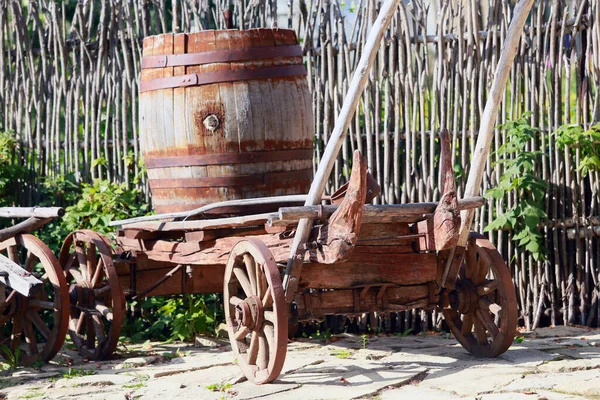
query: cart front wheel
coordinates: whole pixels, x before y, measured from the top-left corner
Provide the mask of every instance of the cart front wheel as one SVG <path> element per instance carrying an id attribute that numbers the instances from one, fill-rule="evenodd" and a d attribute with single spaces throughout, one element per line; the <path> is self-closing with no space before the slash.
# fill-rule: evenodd
<path id="1" fill-rule="evenodd" d="M 254 239 L 243 239 L 234 246 L 230 254 L 225 271 L 224 292 L 225 313 L 229 336 L 236 361 L 248 379 L 257 384 L 270 383 L 279 376 L 284 364 L 287 348 L 287 312 L 280 272 L 270 251 L 261 241 Z"/>
<path id="2" fill-rule="evenodd" d="M 27 366 L 39 361 L 48 362 L 58 353 L 64 341 L 67 329 L 69 306 L 68 287 L 61 268 L 58 261 L 50 249 L 37 237 L 27 234 L 15 236 L 0 243 L 0 252 L 42 281 L 42 289 L 27 297 L 3 285 L 0 289 L 5 291 L 0 301 L 0 355 L 22 365 Z"/>
<path id="3" fill-rule="evenodd" d="M 516 331 L 518 315 L 515 289 L 508 269 L 502 257 L 495 247 L 481 235 L 476 233 L 471 233 L 467 245 L 464 258 L 454 290 L 443 294 L 441 299 L 444 317 L 450 329 L 456 338 L 464 348 L 476 357 L 495 357 L 505 352 L 513 342 Z"/>
<path id="4" fill-rule="evenodd" d="M 69 295 L 71 304 L 69 326 L 69 333 L 73 342 L 81 355 L 91 360 L 102 360 L 110 358 L 118 343 L 125 313 L 125 300 L 112 259 L 113 252 L 105 238 L 98 233 L 88 230 L 82 230 L 71 233 L 64 242 L 60 254 L 60 262 L 63 267 L 69 287 Z"/>

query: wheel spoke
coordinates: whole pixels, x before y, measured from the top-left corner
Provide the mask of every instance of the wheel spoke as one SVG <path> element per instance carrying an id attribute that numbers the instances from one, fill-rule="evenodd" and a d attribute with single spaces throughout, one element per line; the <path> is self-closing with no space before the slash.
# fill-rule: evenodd
<path id="1" fill-rule="evenodd" d="M 499 332 L 498 328 L 489 313 L 480 309 L 479 308 L 476 312 L 479 321 L 481 321 L 485 327 L 492 337 L 493 339 L 497 336 Z"/>
<path id="2" fill-rule="evenodd" d="M 11 245 L 7 248 L 8 258 L 12 261 L 18 264 L 20 264 L 18 254 L 18 248 L 16 244 L 12 244 L 14 245 Z"/>
<path id="3" fill-rule="evenodd" d="M 24 268 L 26 271 L 31 273 L 35 264 L 35 261 L 37 257 L 30 251 L 28 251 L 27 254 L 26 259 L 24 264 Z"/>
<path id="4" fill-rule="evenodd" d="M 249 280 L 251 287 L 252 292 L 251 295 L 261 295 L 257 291 L 257 278 L 254 259 L 249 253 L 245 253 L 243 257 L 243 261 L 247 271 Z"/>
<path id="5" fill-rule="evenodd" d="M 35 334 L 32 323 L 30 320 L 26 320 L 25 319 L 23 328 L 24 328 L 25 337 L 29 350 L 30 355 L 34 355 L 38 353 L 37 340 L 36 342 Z"/>
<path id="6" fill-rule="evenodd" d="M 78 261 L 79 267 L 79 271 L 82 277 L 82 281 L 87 281 L 91 278 L 86 274 L 88 273 L 87 266 L 87 260 L 84 251 L 83 247 L 81 245 L 77 244 L 75 248 L 75 253 Z"/>
<path id="7" fill-rule="evenodd" d="M 236 296 L 232 296 L 230 299 L 229 303 L 234 306 L 238 306 L 237 305 L 242 303 L 244 301 Z"/>
<path id="8" fill-rule="evenodd" d="M 87 321 L 86 341 L 86 345 L 87 349 L 91 351 L 96 347 L 95 345 L 96 335 L 96 331 L 93 319 L 91 315 L 86 317 Z"/>
<path id="9" fill-rule="evenodd" d="M 96 337 L 98 340 L 98 347 L 101 347 L 103 344 L 107 339 L 105 332 L 103 323 L 98 315 L 93 315 L 91 319 L 93 323 L 95 332 L 96 333 Z"/>
<path id="10" fill-rule="evenodd" d="M 106 293 L 110 293 L 111 289 L 108 283 L 106 283 L 105 286 L 100 287 L 102 288 L 98 288 L 94 289 L 94 293 L 95 297 L 103 297 Z"/>
<path id="11" fill-rule="evenodd" d="M 463 316 L 461 331 L 461 333 L 465 336 L 471 333 L 473 326 L 473 315 L 472 313 L 468 313 Z"/>
<path id="12" fill-rule="evenodd" d="M 23 328 L 23 325 L 24 319 L 22 315 L 18 315 L 13 318 L 13 327 L 11 337 L 11 349 L 14 349 L 20 346 Z"/>
<path id="13" fill-rule="evenodd" d="M 500 311 L 503 310 L 501 306 L 497 304 L 492 302 L 485 298 L 480 298 L 478 301 L 479 307 L 484 310 L 492 312 L 495 315 L 499 315 Z"/>
<path id="14" fill-rule="evenodd" d="M 29 319 L 44 338 L 46 340 L 50 339 L 51 331 L 47 326 L 38 313 L 30 309 L 26 313 L 26 317 Z"/>
<path id="15" fill-rule="evenodd" d="M 259 297 L 263 296 L 265 292 L 267 287 L 266 278 L 264 274 L 264 272 L 262 268 L 262 264 L 256 263 L 256 272 L 258 281 L 257 282 L 257 294 Z"/>
<path id="16" fill-rule="evenodd" d="M 113 317 L 113 312 L 105 305 L 101 303 L 97 302 L 95 304 L 95 310 L 97 310 L 105 318 L 109 321 L 112 321 L 114 316 Z"/>
<path id="17" fill-rule="evenodd" d="M 256 363 L 259 347 L 258 333 L 257 332 L 253 332 L 247 354 L 248 354 L 248 364 L 251 365 L 256 365 Z"/>
<path id="18" fill-rule="evenodd" d="M 244 326 L 242 326 L 234 335 L 234 339 L 237 341 L 244 341 L 250 330 L 248 327 Z"/>
<path id="19" fill-rule="evenodd" d="M 94 276 L 95 278 L 96 272 L 94 269 L 97 263 L 97 258 L 96 247 L 91 241 L 86 244 L 87 249 L 86 254 L 87 277 L 91 282 Z"/>
<path id="20" fill-rule="evenodd" d="M 264 318 L 265 320 L 270 322 L 275 325 L 276 321 L 276 317 L 273 311 L 264 311 Z"/>
<path id="21" fill-rule="evenodd" d="M 474 319 L 474 327 L 475 333 L 477 340 L 480 345 L 488 345 L 488 339 L 483 325 L 478 319 Z"/>
<path id="22" fill-rule="evenodd" d="M 472 280 L 475 275 L 477 271 L 477 259 L 475 251 L 472 251 L 471 248 L 475 246 L 469 242 L 469 247 L 468 247 L 464 257 L 465 259 L 465 279 Z"/>
<path id="23" fill-rule="evenodd" d="M 56 311 L 55 304 L 52 302 L 48 301 L 44 301 L 36 299 L 31 299 L 28 301 L 28 305 L 33 308 L 38 308 Z"/>
<path id="24" fill-rule="evenodd" d="M 246 297 L 248 297 L 252 296 L 252 288 L 248 277 L 246 274 L 246 272 L 239 267 L 235 267 L 233 270 L 234 273 L 246 295 Z"/>
<path id="25" fill-rule="evenodd" d="M 268 343 L 269 349 L 273 349 L 275 348 L 274 343 L 275 334 L 274 330 L 274 326 L 269 323 L 264 323 L 263 325 L 263 329 L 266 339 Z"/>
<path id="26" fill-rule="evenodd" d="M 496 290 L 498 286 L 498 281 L 496 280 L 488 280 L 482 284 L 477 287 L 477 292 L 479 296 L 484 296 L 489 294 Z"/>
<path id="27" fill-rule="evenodd" d="M 259 335 L 258 342 L 259 342 L 258 346 L 258 350 L 257 365 L 259 369 L 266 369 L 268 365 L 269 353 L 269 349 L 267 340 L 263 331 L 257 334 Z"/>
<path id="28" fill-rule="evenodd" d="M 263 308 L 267 308 L 272 307 L 273 303 L 273 300 L 272 295 L 270 290 L 267 290 L 261 301 Z"/>
<path id="29" fill-rule="evenodd" d="M 80 312 L 80 313 L 79 317 L 77 321 L 75 330 L 76 334 L 81 334 L 81 331 L 83 327 L 83 324 L 86 318 L 86 314 L 84 312 Z"/>
<path id="30" fill-rule="evenodd" d="M 96 266 L 91 282 L 91 287 L 94 288 L 97 286 L 103 273 L 103 260 L 104 259 L 100 258 Z"/>
<path id="31" fill-rule="evenodd" d="M 76 266 L 71 266 L 67 271 L 73 278 L 77 284 L 81 284 L 85 282 L 87 280 L 86 279 L 82 273 L 78 270 Z"/>

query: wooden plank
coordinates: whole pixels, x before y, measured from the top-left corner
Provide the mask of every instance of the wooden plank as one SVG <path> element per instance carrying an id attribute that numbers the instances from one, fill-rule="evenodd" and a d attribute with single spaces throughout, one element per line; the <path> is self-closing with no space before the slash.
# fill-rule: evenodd
<path id="1" fill-rule="evenodd" d="M 225 269 L 225 265 L 204 265 L 200 267 L 191 267 L 187 272 L 185 267 L 178 271 L 170 278 L 145 295 L 148 296 L 171 295 L 185 293 L 192 293 L 196 294 L 207 293 L 219 293 L 223 291 L 223 285 Z M 172 269 L 174 265 L 170 265 L 160 269 L 144 270 L 138 270 L 136 274 L 136 283 L 137 293 L 142 293 L 145 289 L 150 287 L 154 284 Z M 123 277 L 122 283 L 129 280 Z"/>
<path id="2" fill-rule="evenodd" d="M 0 282 L 10 288 L 27 297 L 38 291 L 42 288 L 42 282 L 10 259 L 1 254 L 0 255 L 0 271 L 5 272 L 8 276 L 0 276 Z"/>
<path id="3" fill-rule="evenodd" d="M 411 285 L 429 282 L 435 280 L 437 273 L 437 256 L 433 253 L 394 253 L 395 247 L 390 245 L 385 253 L 368 253 L 356 252 L 352 254 L 349 261 L 329 266 L 316 263 L 304 263 L 299 288 L 331 289 L 340 289 L 388 283 L 403 285 Z"/>
<path id="4" fill-rule="evenodd" d="M 337 290 L 325 292 L 303 293 L 297 293 L 294 298 L 298 308 L 299 320 L 336 314 L 341 315 L 345 314 L 353 315 L 359 313 L 375 311 L 382 311 L 383 307 L 377 299 L 377 296 L 379 292 L 379 288 L 373 288 L 366 291 L 363 301 L 358 302 L 359 308 L 357 312 L 355 305 L 355 297 L 354 290 Z M 429 290 L 428 285 L 419 285 L 417 286 L 406 286 L 387 289 L 388 310 L 397 310 L 395 311 L 416 308 L 426 308 L 429 304 Z"/>
<path id="5" fill-rule="evenodd" d="M 185 230 L 193 231 L 192 230 L 214 229 L 253 226 L 260 226 L 265 224 L 273 214 L 269 213 L 263 213 L 265 214 L 260 214 L 245 216 L 192 221 L 158 222 L 153 221 L 149 222 L 144 222 L 132 223 L 127 228 L 156 231 Z"/>

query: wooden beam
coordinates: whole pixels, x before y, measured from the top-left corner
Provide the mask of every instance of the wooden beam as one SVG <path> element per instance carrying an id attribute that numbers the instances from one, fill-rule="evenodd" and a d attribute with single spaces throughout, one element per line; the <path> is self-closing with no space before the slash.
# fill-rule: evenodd
<path id="1" fill-rule="evenodd" d="M 0 254 L 0 272 L 4 272 L 4 274 L 0 275 L 0 283 L 5 285 L 10 288 L 15 290 L 24 296 L 28 296 L 40 290 L 42 286 L 42 282 L 10 259 Z"/>
<path id="2" fill-rule="evenodd" d="M 434 213 L 438 203 L 434 202 L 428 202 L 424 203 L 401 204 L 385 205 L 365 205 L 363 211 L 363 223 L 392 222 L 407 222 L 405 223 L 417 222 L 427 216 Z M 337 209 L 337 205 L 328 205 L 324 206 L 314 206 L 284 207 L 280 208 L 278 214 L 273 214 L 267 223 L 272 226 L 290 225 L 294 225 L 303 218 L 317 219 L 318 218 L 326 219 Z M 458 200 L 458 209 L 461 210 L 473 209 L 484 205 L 486 201 L 483 197 L 475 197 Z"/>
<path id="3" fill-rule="evenodd" d="M 463 197 L 473 197 L 479 194 L 485 168 L 489 157 L 491 142 L 494 136 L 494 128 L 496 124 L 498 110 L 502 96 L 506 88 L 507 81 L 515 56 L 525 23 L 534 2 L 533 0 L 520 0 L 514 10 L 513 18 L 510 24 L 502 50 L 491 88 L 489 92 L 484 111 L 482 117 L 476 146 L 471 157 L 471 165 Z M 461 216 L 462 221 L 458 246 L 466 246 L 474 214 L 473 209 L 462 211 Z"/>
<path id="4" fill-rule="evenodd" d="M 244 216 L 223 218 L 186 221 L 162 222 L 156 221 L 130 223 L 126 229 L 135 229 L 155 231 L 189 231 L 209 229 L 216 229 L 255 226 L 262 226 L 269 221 L 269 218 L 277 214 L 266 213 Z"/>
<path id="5" fill-rule="evenodd" d="M 317 204 L 321 199 L 327 182 L 340 149 L 346 137 L 350 123 L 356 111 L 360 98 L 368 79 L 369 72 L 378 52 L 383 35 L 389 26 L 401 0 L 386 0 L 382 5 L 380 12 L 371 29 L 349 86 L 348 91 L 324 152 L 309 191 L 305 204 L 308 206 Z M 283 284 L 287 303 L 291 303 L 298 285 L 304 257 L 304 246 L 311 233 L 312 219 L 301 219 L 289 255 Z"/>
<path id="6" fill-rule="evenodd" d="M 0 217 L 13 218 L 28 218 L 32 217 L 41 218 L 50 218 L 61 217 L 65 214 L 64 208 L 60 207 L 0 207 Z"/>
<path id="7" fill-rule="evenodd" d="M 47 223 L 51 221 L 51 218 L 44 218 L 30 217 L 28 219 L 10 227 L 0 230 L 0 242 L 6 240 L 15 236 L 19 234 L 28 233 L 35 230 L 39 229 Z"/>

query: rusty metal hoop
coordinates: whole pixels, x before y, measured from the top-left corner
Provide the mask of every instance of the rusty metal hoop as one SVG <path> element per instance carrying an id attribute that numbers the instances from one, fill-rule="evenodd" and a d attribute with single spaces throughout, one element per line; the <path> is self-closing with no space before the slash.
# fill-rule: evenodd
<path id="1" fill-rule="evenodd" d="M 5 252 L 10 259 L 35 275 L 40 274 L 39 278 L 43 283 L 43 289 L 30 296 L 26 297 L 7 287 L 5 289 L 5 301 L 0 303 L 0 345 L 6 345 L 15 356 L 15 350 L 19 348 L 18 357 L 21 364 L 27 366 L 39 361 L 48 362 L 58 353 L 65 339 L 68 324 L 69 304 L 68 287 L 59 263 L 50 249 L 38 238 L 29 234 L 15 236 L 0 243 L 0 252 Z M 4 335 L 3 330 L 11 331 L 8 337 Z M 0 352 L 5 358 L 9 355 Z M 41 270 L 37 264 L 41 264 Z"/>
<path id="2" fill-rule="evenodd" d="M 455 289 L 449 292 L 442 293 L 441 302 L 444 317 L 455 337 L 466 350 L 477 357 L 495 357 L 505 352 L 513 342 L 516 331 L 518 316 L 516 294 L 509 270 L 500 254 L 494 246 L 480 234 L 472 232 L 469 237 L 463 262 L 460 269 Z"/>
<path id="3" fill-rule="evenodd" d="M 61 249 L 60 256 L 60 262 L 63 267 L 69 287 L 69 295 L 71 303 L 69 326 L 69 333 L 73 342 L 81 355 L 91 360 L 100 360 L 109 359 L 117 346 L 125 314 L 125 298 L 119 283 L 117 273 L 112 260 L 113 252 L 107 239 L 101 235 L 91 230 L 80 230 L 72 233 L 67 237 Z"/>
<path id="4" fill-rule="evenodd" d="M 284 365 L 287 349 L 287 312 L 280 272 L 270 251 L 260 240 L 249 238 L 238 241 L 232 249 L 226 267 L 224 283 L 224 298 L 226 322 L 233 351 L 238 364 L 247 378 L 256 384 L 269 383 L 278 377 Z"/>

